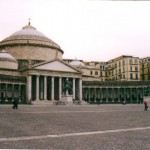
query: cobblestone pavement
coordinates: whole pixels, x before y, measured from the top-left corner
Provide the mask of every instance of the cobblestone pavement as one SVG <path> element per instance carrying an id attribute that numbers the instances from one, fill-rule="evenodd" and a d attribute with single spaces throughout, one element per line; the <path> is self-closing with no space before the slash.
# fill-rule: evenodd
<path id="1" fill-rule="evenodd" d="M 67 150 L 133 150 L 150 150 L 150 111 L 144 111 L 144 107 L 143 104 L 137 105 L 98 105 L 66 106 L 30 105 L 19 105 L 19 110 L 14 110 L 11 105 L 0 105 L 0 149 L 38 149 Z"/>

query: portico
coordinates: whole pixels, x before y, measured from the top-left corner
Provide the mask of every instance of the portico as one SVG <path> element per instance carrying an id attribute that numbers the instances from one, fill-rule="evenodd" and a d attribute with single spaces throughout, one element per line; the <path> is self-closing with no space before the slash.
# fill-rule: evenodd
<path id="1" fill-rule="evenodd" d="M 77 69 L 67 64 L 60 60 L 57 59 L 46 63 L 34 66 L 24 72 L 28 74 L 27 79 L 27 98 L 29 102 L 32 101 L 44 101 L 61 100 L 62 95 L 66 95 L 67 94 L 65 90 L 64 92 L 65 81 L 68 79 L 72 84 L 72 91 L 70 91 L 69 90 L 68 95 L 72 95 L 73 99 L 76 100 L 82 100 L 82 77 L 81 72 Z M 57 65 L 61 66 L 61 68 L 58 68 Z M 53 66 L 53 71 L 52 69 Z"/>

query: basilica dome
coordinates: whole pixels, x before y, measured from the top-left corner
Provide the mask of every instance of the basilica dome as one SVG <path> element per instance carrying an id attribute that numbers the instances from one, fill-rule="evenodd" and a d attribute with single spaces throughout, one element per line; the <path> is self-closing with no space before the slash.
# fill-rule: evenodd
<path id="1" fill-rule="evenodd" d="M 25 26 L 20 30 L 14 33 L 0 42 L 0 50 L 2 49 L 6 49 L 8 53 L 9 53 L 18 60 L 18 63 L 21 60 L 25 61 L 27 60 L 31 60 L 34 62 L 38 61 L 36 62 L 48 61 L 56 58 L 62 59 L 63 51 L 59 45 L 40 32 L 34 27 L 29 22 L 28 25 Z"/>
<path id="2" fill-rule="evenodd" d="M 47 37 L 42 33 L 37 30 L 32 26 L 30 24 L 30 23 L 24 27 L 20 30 L 14 33 L 8 37 L 1 41 L 1 46 L 3 46 L 7 44 L 7 45 L 16 44 L 26 44 L 24 43 L 30 44 L 34 44 L 41 45 L 49 47 L 55 48 L 63 52 L 58 44 L 57 44 L 53 41 Z"/>
<path id="3" fill-rule="evenodd" d="M 0 52 L 0 68 L 7 69 L 18 69 L 18 62 L 17 61 L 13 56 L 8 53 L 6 52 L 8 51 L 2 50 Z"/>

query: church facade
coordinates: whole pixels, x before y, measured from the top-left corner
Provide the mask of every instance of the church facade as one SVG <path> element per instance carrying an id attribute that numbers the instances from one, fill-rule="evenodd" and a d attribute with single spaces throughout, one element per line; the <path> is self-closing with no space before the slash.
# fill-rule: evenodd
<path id="1" fill-rule="evenodd" d="M 73 96 L 73 100 L 82 101 L 82 75 L 81 71 L 74 67 L 63 61 L 62 60 L 63 51 L 60 46 L 40 32 L 36 30 L 33 26 L 31 26 L 29 21 L 29 24 L 5 39 L 0 42 L 0 103 L 12 103 L 13 100 L 17 99 L 21 103 L 48 102 L 53 102 L 61 100 L 62 96 L 66 95 L 66 91 L 64 91 L 65 81 L 68 80 L 72 83 L 72 89 L 71 93 L 67 93 Z"/>

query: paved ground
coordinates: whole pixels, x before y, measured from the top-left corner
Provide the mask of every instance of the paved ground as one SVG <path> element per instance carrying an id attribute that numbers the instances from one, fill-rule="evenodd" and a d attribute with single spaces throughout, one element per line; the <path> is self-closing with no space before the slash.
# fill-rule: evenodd
<path id="1" fill-rule="evenodd" d="M 150 150 L 150 111 L 144 111 L 144 105 L 97 105 L 75 106 L 51 106 L 41 105 L 20 105 L 18 110 L 11 109 L 11 105 L 0 105 L 0 149 L 34 149 L 71 150 L 137 150 Z"/>

